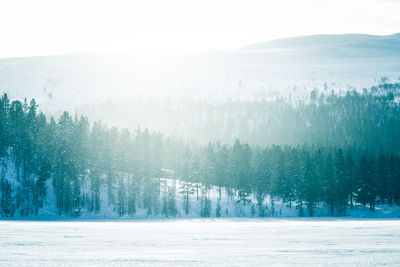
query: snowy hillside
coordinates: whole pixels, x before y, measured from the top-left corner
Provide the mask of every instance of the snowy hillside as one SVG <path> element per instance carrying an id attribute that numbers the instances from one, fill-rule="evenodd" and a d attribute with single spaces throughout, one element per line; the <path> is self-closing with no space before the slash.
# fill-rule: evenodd
<path id="1" fill-rule="evenodd" d="M 1 215 L 22 217 L 137 218 L 149 217 L 314 216 L 362 216 L 397 217 L 400 204 L 400 141 L 398 137 L 400 128 L 399 35 L 385 36 L 347 35 L 343 36 L 312 36 L 275 41 L 231 51 L 211 51 L 199 53 L 131 54 L 77 54 L 0 60 L 0 89 L 10 93 L 1 95 L 0 104 Z M 371 83 L 378 86 L 354 89 L 351 85 L 364 85 Z M 70 115 L 76 109 L 80 114 Z"/>
<path id="2" fill-rule="evenodd" d="M 347 92 L 344 96 L 332 94 L 326 97 L 314 91 L 308 102 L 287 102 L 284 98 L 276 102 L 245 105 L 243 110 L 268 107 L 266 115 L 256 117 L 268 123 L 257 134 L 260 141 L 268 139 L 270 145 L 257 145 L 238 140 L 231 143 L 210 140 L 203 144 L 187 142 L 178 136 L 170 136 L 140 128 L 134 130 L 111 128 L 99 122 L 91 123 L 86 117 L 72 116 L 66 111 L 60 117 L 50 118 L 39 112 L 35 101 L 10 101 L 5 93 L 0 100 L 0 213 L 2 217 L 21 217 L 102 218 L 184 217 L 277 216 L 362 216 L 397 217 L 400 204 L 400 143 L 398 131 L 400 127 L 400 106 L 392 90 L 398 91 L 400 83 L 384 85 L 361 94 L 356 91 Z M 247 128 L 248 117 L 241 118 L 235 115 L 227 121 L 234 127 L 236 118 L 242 131 Z"/>
<path id="3" fill-rule="evenodd" d="M 109 198 L 108 187 L 104 184 L 100 190 L 99 211 L 94 211 L 86 204 L 69 214 L 60 214 L 56 204 L 57 200 L 52 182 L 46 181 L 47 194 L 43 201 L 43 206 L 37 210 L 37 214 L 24 215 L 25 209 L 28 204 L 33 211 L 33 200 L 23 199 L 24 204 L 12 212 L 12 219 L 70 219 L 114 219 L 119 220 L 169 218 L 192 218 L 209 217 L 213 218 L 258 217 L 309 217 L 306 206 L 300 208 L 296 202 L 283 202 L 282 199 L 266 195 L 261 204 L 253 193 L 245 197 L 241 197 L 239 191 L 212 186 L 208 186 L 208 190 L 204 192 L 204 184 L 193 184 L 190 195 L 185 195 L 185 188 L 188 182 L 161 178 L 161 185 L 159 197 L 157 201 L 156 209 L 149 213 L 148 209 L 142 206 L 144 200 L 138 198 L 134 213 L 121 215 L 119 210 L 121 206 Z M 357 205 L 348 211 L 345 217 L 358 218 L 400 218 L 400 208 L 395 206 L 391 207 L 387 205 L 377 205 L 375 211 L 371 211 L 370 208 Z M 17 192 L 22 186 L 20 182 L 16 177 L 17 173 L 11 161 L 5 161 L 0 171 L 11 186 L 13 192 L 11 198 L 18 199 Z M 312 216 L 321 217 L 331 216 L 328 205 L 320 204 Z M 91 196 L 90 182 L 82 186 L 82 196 Z M 136 192 L 140 196 L 146 192 Z M 36 182 L 39 177 L 32 177 Z M 4 199 L 2 195 L 0 190 L 0 199 Z M 85 198 L 81 201 L 85 203 Z"/>

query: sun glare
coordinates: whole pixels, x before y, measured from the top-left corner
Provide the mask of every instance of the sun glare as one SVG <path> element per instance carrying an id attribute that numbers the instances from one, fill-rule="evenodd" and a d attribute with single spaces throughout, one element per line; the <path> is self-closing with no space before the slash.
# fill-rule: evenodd
<path id="1" fill-rule="evenodd" d="M 400 24 L 400 20 L 396 13 L 400 6 L 398 1 L 357 0 L 353 1 L 327 1 L 323 3 L 314 0 L 298 1 L 289 0 L 283 1 L 201 1 L 197 2 L 176 0 L 168 1 L 89 1 L 51 1 L 47 0 L 31 1 L 16 0 L 1 3 L 0 25 L 1 29 L 0 57 L 22 56 L 65 53 L 81 51 L 159 51 L 172 49 L 191 50 L 217 49 L 221 50 L 234 49 L 251 43 L 292 36 L 325 33 L 338 33 L 355 32 L 377 34 L 388 34 L 398 31 Z"/>

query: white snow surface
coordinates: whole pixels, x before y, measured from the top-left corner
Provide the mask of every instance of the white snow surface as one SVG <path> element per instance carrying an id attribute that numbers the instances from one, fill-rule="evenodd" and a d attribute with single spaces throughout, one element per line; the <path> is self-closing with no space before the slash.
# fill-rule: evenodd
<path id="1" fill-rule="evenodd" d="M 277 265 L 330 266 L 400 266 L 400 220 L 352 219 L 235 219 L 202 219 L 115 221 L 0 221 L 0 266 L 273 266 Z"/>

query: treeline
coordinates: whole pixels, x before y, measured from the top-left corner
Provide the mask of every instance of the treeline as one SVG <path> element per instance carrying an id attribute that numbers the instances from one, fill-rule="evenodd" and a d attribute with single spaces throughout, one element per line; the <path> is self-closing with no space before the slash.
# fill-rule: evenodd
<path id="1" fill-rule="evenodd" d="M 124 104 L 109 102 L 79 111 L 93 120 L 101 119 L 114 125 L 135 129 L 140 125 L 161 132 L 166 135 L 177 135 L 197 143 L 206 144 L 211 141 L 232 144 L 237 139 L 252 145 L 268 146 L 275 145 L 284 145 L 297 146 L 305 143 L 341 147 L 354 145 L 378 152 L 389 148 L 400 152 L 400 116 L 400 107 L 397 100 L 400 89 L 400 83 L 385 83 L 361 92 L 355 90 L 335 93 L 327 87 L 313 90 L 309 95 L 302 98 L 286 96 L 280 96 L 268 99 L 259 97 L 252 100 L 235 100 L 225 99 L 220 101 L 200 100 L 171 101 L 165 103 L 137 102 Z"/>
<path id="2" fill-rule="evenodd" d="M 84 212 L 99 214 L 105 206 L 110 207 L 120 216 L 133 216 L 138 208 L 145 209 L 148 215 L 176 216 L 181 208 L 186 215 L 190 213 L 192 199 L 198 202 L 201 208 L 200 217 L 221 216 L 220 200 L 225 193 L 237 205 L 255 205 L 254 215 L 265 216 L 267 208 L 271 209 L 278 198 L 289 206 L 296 205 L 300 216 L 313 216 L 318 209 L 328 207 L 331 215 L 345 216 L 347 211 L 357 205 L 367 206 L 373 211 L 378 204 L 400 205 L 400 156 L 396 147 L 398 137 L 388 134 L 400 130 L 389 127 L 382 121 L 362 125 L 361 131 L 371 130 L 370 135 L 360 137 L 362 143 L 374 136 L 373 129 L 380 134 L 387 133 L 384 140 L 374 139 L 384 145 L 380 151 L 359 144 L 327 145 L 312 144 L 297 146 L 253 146 L 237 140 L 231 145 L 214 142 L 203 145 L 190 144 L 177 137 L 164 137 L 159 133 L 138 129 L 133 133 L 125 129 L 121 131 L 98 122 L 91 125 L 85 117 L 72 116 L 66 111 L 56 120 L 38 112 L 36 101 L 11 101 L 5 93 L 0 99 L 0 153 L 1 165 L 0 190 L 1 216 L 30 216 L 38 213 L 46 201 L 53 201 L 60 215 L 79 216 Z M 363 107 L 376 102 L 376 108 L 387 105 L 392 108 L 380 110 L 380 118 L 392 117 L 393 128 L 399 119 L 392 114 L 399 106 L 396 102 L 381 96 L 371 97 L 351 93 L 343 97 L 333 96 L 337 102 L 354 100 L 357 104 L 353 113 L 357 122 L 357 106 Z M 211 188 L 217 188 L 218 196 L 215 200 L 210 195 Z M 182 200 L 182 207 L 177 207 L 177 197 Z M 370 114 L 375 119 L 377 114 Z"/>

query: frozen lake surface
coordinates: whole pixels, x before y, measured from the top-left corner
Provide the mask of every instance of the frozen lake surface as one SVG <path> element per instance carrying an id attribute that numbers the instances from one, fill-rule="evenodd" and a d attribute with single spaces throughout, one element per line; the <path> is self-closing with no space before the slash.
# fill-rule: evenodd
<path id="1" fill-rule="evenodd" d="M 274 219 L 265 220 L 251 219 L 233 219 L 199 220 L 155 220 L 104 222 L 65 221 L 61 222 L 47 221 L 0 221 L 0 266 L 74 266 L 78 265 L 91 266 L 130 266 L 134 265 L 145 266 L 190 266 L 194 265 L 205 266 L 256 266 L 279 265 L 332 265 L 343 266 L 400 265 L 400 220 L 380 220 L 290 219 L 286 220 Z"/>

